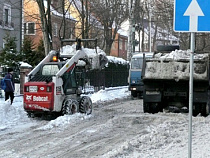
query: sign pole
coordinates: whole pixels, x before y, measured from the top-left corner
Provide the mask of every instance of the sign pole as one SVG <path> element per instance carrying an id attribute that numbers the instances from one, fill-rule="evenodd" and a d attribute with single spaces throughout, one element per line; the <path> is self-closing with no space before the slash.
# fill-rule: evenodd
<path id="1" fill-rule="evenodd" d="M 188 132 L 189 130 L 188 138 L 189 136 L 188 141 L 188 158 L 191 158 L 192 154 L 192 112 L 193 108 L 192 110 L 193 104 L 193 77 L 194 71 L 193 73 L 194 69 L 194 58 L 195 42 L 195 33 L 193 32 L 191 32 L 191 46 L 190 63 L 190 73 L 189 90 L 189 127 Z"/>

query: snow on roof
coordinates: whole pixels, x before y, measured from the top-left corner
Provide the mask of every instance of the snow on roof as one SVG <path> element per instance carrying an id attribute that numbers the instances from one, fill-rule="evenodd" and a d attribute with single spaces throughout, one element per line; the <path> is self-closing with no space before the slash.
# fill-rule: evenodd
<path id="1" fill-rule="evenodd" d="M 33 67 L 29 64 L 24 62 L 20 62 L 21 66 L 20 64 L 20 67 L 27 67 L 31 68 Z"/>

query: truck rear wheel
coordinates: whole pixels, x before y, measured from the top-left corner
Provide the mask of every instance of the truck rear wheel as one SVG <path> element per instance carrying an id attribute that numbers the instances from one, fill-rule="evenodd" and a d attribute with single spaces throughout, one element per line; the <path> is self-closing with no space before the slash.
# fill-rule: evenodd
<path id="1" fill-rule="evenodd" d="M 91 97 L 85 96 L 83 96 L 80 101 L 79 106 L 79 111 L 82 113 L 84 113 L 88 115 L 92 113 L 92 102 L 90 98 Z"/>
<path id="2" fill-rule="evenodd" d="M 133 97 L 137 97 L 137 91 L 131 91 L 132 98 Z"/>
<path id="3" fill-rule="evenodd" d="M 148 103 L 149 102 L 145 103 L 144 102 L 143 107 L 144 113 L 153 113 L 151 114 L 157 113 L 163 110 L 162 107 L 161 109 L 159 103 L 150 103 L 152 102 Z"/>
<path id="4" fill-rule="evenodd" d="M 159 112 L 159 107 L 158 103 L 151 103 L 150 107 L 151 111 L 151 113 L 154 113 L 152 114 L 157 113 Z"/>
<path id="5" fill-rule="evenodd" d="M 63 105 L 62 114 L 65 115 L 65 114 L 70 115 L 74 114 L 78 112 L 78 102 L 76 100 L 68 99 L 66 100 L 65 101 Z"/>
<path id="6" fill-rule="evenodd" d="M 196 117 L 200 112 L 200 105 L 198 104 L 194 104 L 193 107 L 193 116 Z"/>
<path id="7" fill-rule="evenodd" d="M 150 108 L 149 103 L 144 103 L 143 105 L 143 109 L 144 113 L 150 113 Z"/>

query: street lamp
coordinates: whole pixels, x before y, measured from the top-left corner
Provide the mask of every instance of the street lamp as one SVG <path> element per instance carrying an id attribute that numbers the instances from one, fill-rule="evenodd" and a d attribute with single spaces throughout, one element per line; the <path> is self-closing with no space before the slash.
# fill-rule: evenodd
<path id="1" fill-rule="evenodd" d="M 135 25 L 135 29 L 138 31 L 139 41 L 139 53 L 140 51 L 141 43 L 140 38 L 140 34 L 142 29 L 142 25 L 139 23 Z"/>

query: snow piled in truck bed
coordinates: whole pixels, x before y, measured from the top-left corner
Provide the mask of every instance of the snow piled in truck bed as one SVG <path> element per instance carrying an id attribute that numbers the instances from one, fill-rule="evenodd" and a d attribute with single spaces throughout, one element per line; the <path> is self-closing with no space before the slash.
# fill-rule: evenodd
<path id="1" fill-rule="evenodd" d="M 183 59 L 190 59 L 191 50 L 174 50 L 176 51 L 172 51 L 171 53 L 159 53 L 155 54 L 155 58 L 158 58 L 163 60 L 166 59 L 178 60 Z M 203 59 L 208 57 L 208 54 L 206 53 L 202 54 L 198 54 L 194 53 L 194 59 Z"/>
<path id="2" fill-rule="evenodd" d="M 148 59 L 146 63 L 146 66 L 144 79 L 169 79 L 174 79 L 177 81 L 181 79 L 183 80 L 187 80 L 189 79 L 190 65 L 190 50 L 185 51 L 181 50 L 176 50 L 169 53 L 157 53 L 152 59 Z M 197 80 L 208 80 L 208 66 L 207 68 L 208 54 L 206 53 L 204 54 L 194 54 L 194 60 L 196 61 L 194 64 L 194 78 Z M 199 62 L 201 61 L 206 61 L 204 62 Z"/>

